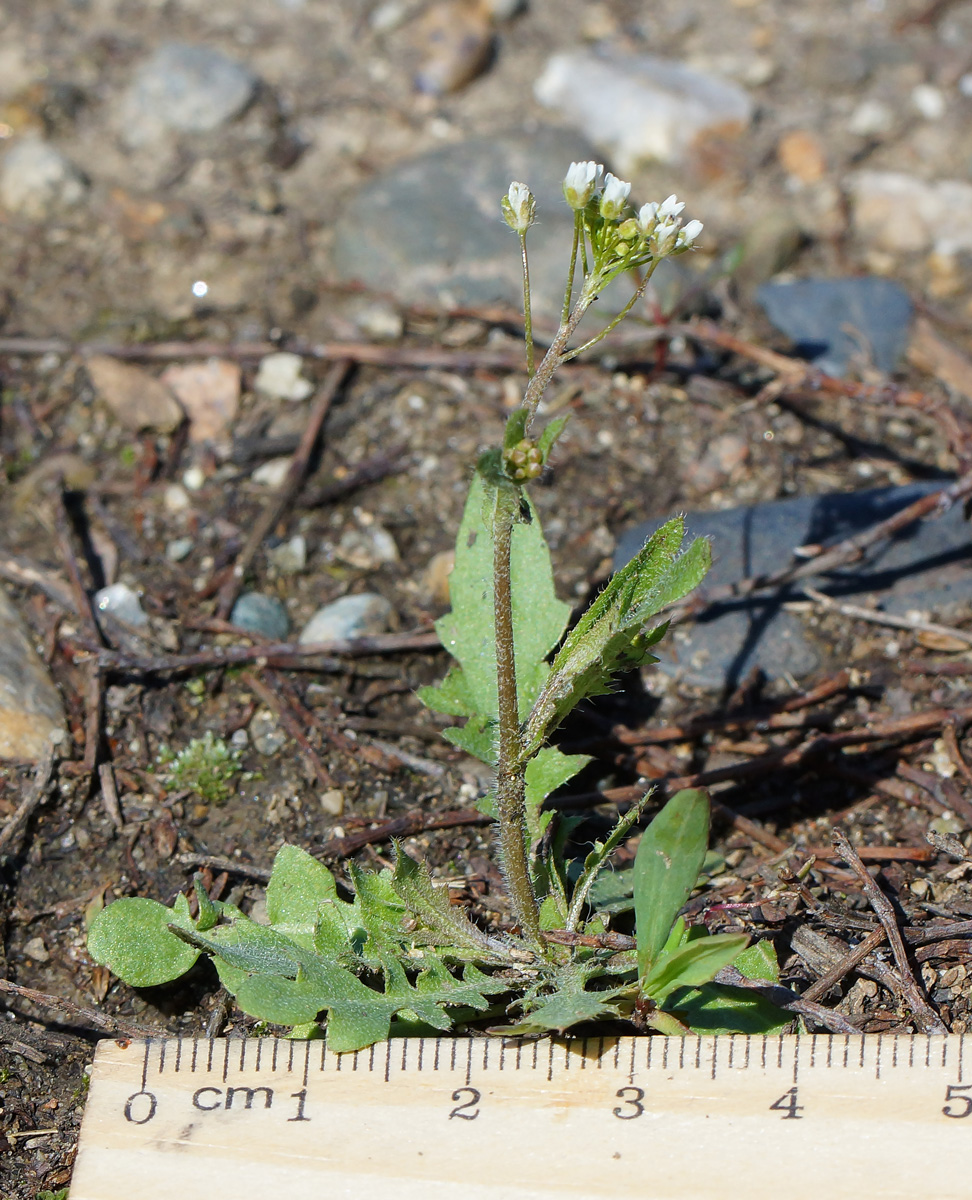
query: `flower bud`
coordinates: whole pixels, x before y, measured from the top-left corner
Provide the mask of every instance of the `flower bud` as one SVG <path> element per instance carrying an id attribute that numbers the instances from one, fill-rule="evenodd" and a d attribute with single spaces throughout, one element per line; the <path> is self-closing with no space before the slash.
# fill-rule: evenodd
<path id="1" fill-rule="evenodd" d="M 632 217 L 624 221 L 618 228 L 618 234 L 620 238 L 626 241 L 632 241 L 641 235 L 642 231 L 639 222 L 636 218 Z"/>
<path id="2" fill-rule="evenodd" d="M 609 220 L 616 220 L 623 213 L 632 184 L 621 180 L 611 173 L 607 173 L 603 192 L 600 202 L 600 215 Z"/>
<path id="3" fill-rule="evenodd" d="M 511 229 L 520 234 L 525 233 L 535 220 L 536 204 L 534 196 L 526 185 L 520 182 L 514 181 L 510 185 L 507 195 L 502 198 L 501 207 L 504 218 Z"/>
<path id="4" fill-rule="evenodd" d="M 603 169 L 601 165 L 591 161 L 572 162 L 566 174 L 563 184 L 564 196 L 569 206 L 576 211 L 583 210 L 597 191 Z"/>

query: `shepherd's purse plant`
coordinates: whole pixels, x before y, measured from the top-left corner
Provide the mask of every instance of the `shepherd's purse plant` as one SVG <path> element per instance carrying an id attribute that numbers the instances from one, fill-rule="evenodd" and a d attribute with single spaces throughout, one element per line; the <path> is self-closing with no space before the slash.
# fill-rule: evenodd
<path id="1" fill-rule="evenodd" d="M 325 1033 L 333 1050 L 354 1050 L 393 1035 L 483 1029 L 510 1034 L 536 1034 L 604 1021 L 627 1020 L 640 1030 L 771 1032 L 788 1019 L 756 995 L 711 982 L 730 963 L 749 976 L 775 982 L 776 961 L 765 943 L 749 947 L 744 934 L 712 934 L 678 916 L 699 880 L 708 840 L 710 803 L 704 791 L 685 790 L 672 797 L 643 832 L 631 869 L 613 876 L 604 869 L 651 804 L 650 793 L 580 860 L 570 858 L 570 835 L 577 821 L 559 818 L 543 804 L 589 762 L 585 755 L 566 755 L 549 741 L 554 730 L 584 700 L 610 691 L 621 673 L 654 660 L 649 650 L 666 632 L 661 612 L 697 586 L 710 566 L 710 545 L 700 538 L 685 546 L 682 520 L 669 521 L 618 571 L 569 631 L 569 608 L 555 593 L 550 557 L 530 493 L 567 421 L 541 419 L 543 393 L 560 366 L 602 339 L 636 306 L 659 262 L 690 250 L 703 228 L 695 219 L 683 225 L 676 196 L 632 210 L 629 185 L 592 162 L 571 163 L 562 187 L 575 223 L 559 329 L 540 358 L 533 337 L 527 236 L 537 208 L 528 186 L 515 181 L 501 201 L 503 217 L 520 241 L 528 382 L 521 404 L 508 419 L 502 444 L 478 460 L 457 539 L 449 611 L 435 627 L 455 663 L 442 683 L 419 692 L 427 706 L 458 719 L 444 737 L 493 768 L 496 786 L 479 804 L 493 819 L 514 922 L 502 930 L 477 924 L 436 884 L 428 867 L 396 845 L 394 869 L 376 873 L 348 863 L 349 889 L 343 890 L 325 866 L 299 847 L 285 844 L 276 857 L 266 896 L 267 924 L 257 923 L 231 904 L 213 901 L 195 876 L 196 914 L 182 893 L 171 909 L 146 898 L 120 898 L 97 915 L 89 932 L 88 953 L 134 987 L 156 986 L 178 978 L 206 953 L 242 1011 L 305 1038 Z M 577 338 L 578 326 L 605 287 L 620 276 L 635 276 L 633 295 L 619 313 L 586 341 Z M 635 946 L 619 951 L 606 932 L 619 895 L 633 897 Z"/>

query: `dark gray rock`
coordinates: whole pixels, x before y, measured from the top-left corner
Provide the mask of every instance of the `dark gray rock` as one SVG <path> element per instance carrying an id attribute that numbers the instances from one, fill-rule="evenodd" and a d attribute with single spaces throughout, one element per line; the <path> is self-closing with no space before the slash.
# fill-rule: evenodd
<path id="1" fill-rule="evenodd" d="M 885 373 L 892 373 L 907 345 L 913 309 L 908 294 L 900 287 L 887 279 L 865 278 L 802 280 L 789 283 L 768 283 L 758 290 L 757 297 L 773 325 L 792 339 L 798 352 L 827 374 L 842 376 L 853 360 L 864 356 Z"/>
<path id="2" fill-rule="evenodd" d="M 477 139 L 421 155 L 369 183 L 348 201 L 336 227 L 332 262 L 339 278 L 358 281 L 411 303 L 420 298 L 436 304 L 479 305 L 502 302 L 518 307 L 522 304 L 522 281 L 517 239 L 501 218 L 500 200 L 514 179 L 526 183 L 537 197 L 538 219 L 528 234 L 533 308 L 549 320 L 558 316 L 563 297 L 574 219 L 564 200 L 560 185 L 572 160 L 601 158 L 577 133 L 543 128 L 528 138 Z M 627 299 L 631 289 L 616 282 L 600 299 L 596 308 L 614 312 Z"/>
<path id="3" fill-rule="evenodd" d="M 701 591 L 756 575 L 773 573 L 791 561 L 793 547 L 809 544 L 833 544 L 885 519 L 943 483 L 921 483 L 899 487 L 799 498 L 722 511 L 689 513 L 686 517 L 687 534 L 712 538 L 714 564 Z M 800 598 L 799 587 L 717 605 L 692 626 L 678 629 L 659 646 L 663 669 L 701 686 L 733 689 L 753 666 L 760 666 L 769 677 L 804 676 L 822 666 L 821 654 L 806 635 L 800 616 L 782 610 L 786 601 Z M 833 597 L 859 604 L 864 596 L 876 596 L 883 610 L 901 615 L 912 609 L 946 610 L 972 602 L 972 539 L 960 505 L 937 519 L 913 523 L 894 538 L 872 548 L 859 562 L 807 581 Z M 615 569 L 627 562 L 664 521 L 658 520 L 633 528 L 620 538 L 615 557 Z"/>
<path id="4" fill-rule="evenodd" d="M 230 622 L 239 627 L 279 641 L 285 640 L 289 632 L 290 624 L 286 609 L 279 599 L 256 592 L 248 592 L 241 595 L 235 603 L 230 615 Z"/>

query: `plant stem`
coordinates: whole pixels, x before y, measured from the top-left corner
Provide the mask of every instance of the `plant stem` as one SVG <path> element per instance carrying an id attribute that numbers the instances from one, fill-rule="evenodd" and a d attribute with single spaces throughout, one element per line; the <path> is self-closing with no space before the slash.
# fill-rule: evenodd
<path id="1" fill-rule="evenodd" d="M 572 296 L 576 267 L 578 247 L 579 241 L 582 235 L 582 214 L 575 212 L 575 219 L 573 239 L 570 261 L 561 318 L 561 325 L 566 323 L 570 314 L 570 305 Z"/>
<path id="2" fill-rule="evenodd" d="M 563 354 L 561 362 L 569 361 L 589 349 L 600 341 L 616 328 L 630 312 L 636 303 L 642 298 L 656 266 L 658 261 L 654 261 L 651 265 L 643 280 L 631 298 L 615 318 L 611 320 L 609 324 L 596 335 L 583 344 Z"/>
<path id="3" fill-rule="evenodd" d="M 524 329 L 528 378 L 532 378 L 535 372 L 535 357 L 534 342 L 532 330 L 532 315 L 529 270 L 525 231 L 519 234 L 522 261 L 524 316 Z"/>
<path id="4" fill-rule="evenodd" d="M 537 408 L 545 390 L 555 372 L 564 360 L 567 343 L 575 331 L 584 314 L 596 298 L 595 294 L 586 283 L 580 296 L 568 318 L 562 322 L 554 339 L 541 361 L 529 383 L 524 396 L 523 405 L 528 409 L 527 432 L 536 414 Z"/>
<path id="5" fill-rule="evenodd" d="M 514 913 L 525 938 L 530 942 L 540 945 L 539 911 L 528 866 L 525 797 L 525 770 L 518 704 L 511 584 L 511 551 L 513 526 L 517 513 L 517 494 L 511 490 L 499 489 L 493 519 L 493 541 L 494 625 L 496 650 L 499 738 L 496 792 L 501 852 Z"/>

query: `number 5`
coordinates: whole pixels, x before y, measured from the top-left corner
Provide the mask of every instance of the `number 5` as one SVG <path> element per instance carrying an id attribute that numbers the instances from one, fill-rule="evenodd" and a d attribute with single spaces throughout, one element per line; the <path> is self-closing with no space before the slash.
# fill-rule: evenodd
<path id="1" fill-rule="evenodd" d="M 948 1085 L 946 1090 L 945 1105 L 942 1110 L 943 1114 L 947 1117 L 957 1119 L 968 1117 L 972 1111 L 972 1097 L 961 1094 L 972 1089 L 972 1084 L 967 1085 Z M 964 1107 L 959 1111 L 951 1111 L 950 1104 L 953 1100 L 961 1103 Z"/>

